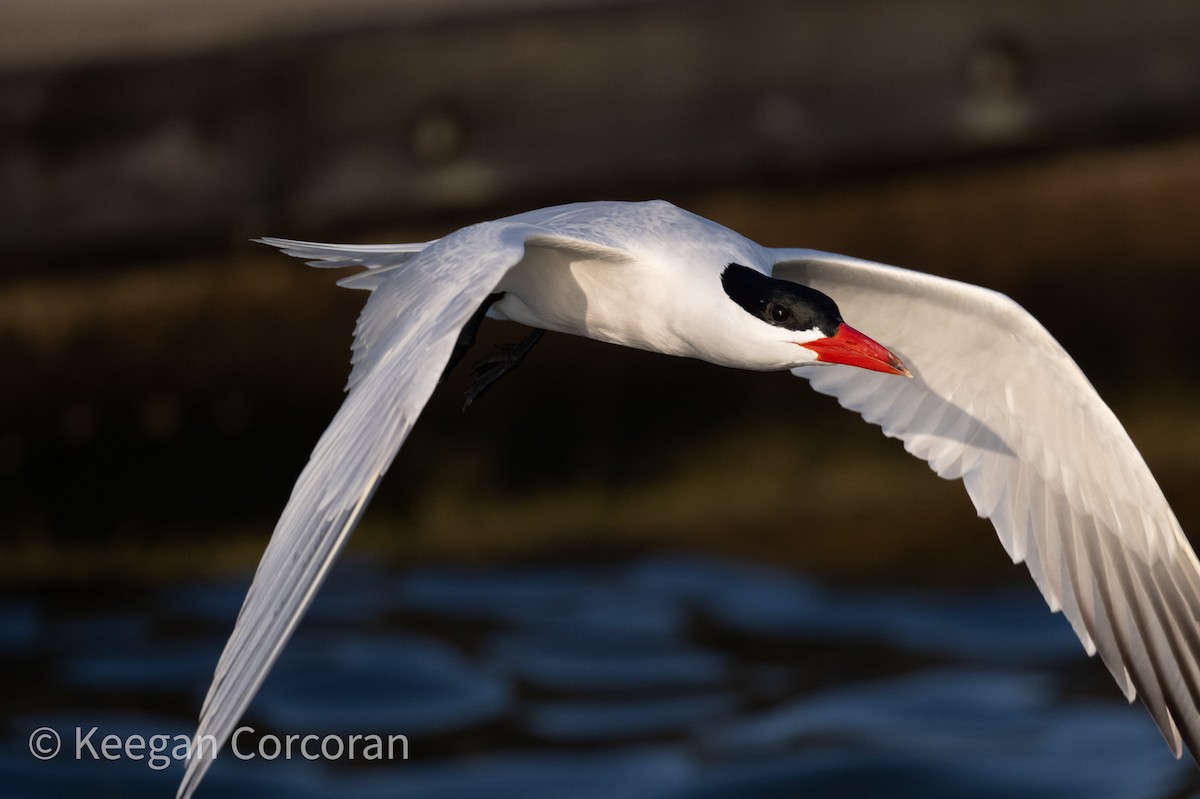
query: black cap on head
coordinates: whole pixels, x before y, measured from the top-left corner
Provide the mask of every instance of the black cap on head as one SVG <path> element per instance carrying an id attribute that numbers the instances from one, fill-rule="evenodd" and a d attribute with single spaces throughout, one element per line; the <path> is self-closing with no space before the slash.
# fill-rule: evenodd
<path id="1" fill-rule="evenodd" d="M 827 336 L 834 335 L 842 321 L 838 308 L 830 297 L 816 290 L 797 283 L 771 278 L 749 267 L 731 262 L 722 274 L 722 286 L 727 295 L 748 313 L 774 326 L 797 331 L 818 329 Z"/>

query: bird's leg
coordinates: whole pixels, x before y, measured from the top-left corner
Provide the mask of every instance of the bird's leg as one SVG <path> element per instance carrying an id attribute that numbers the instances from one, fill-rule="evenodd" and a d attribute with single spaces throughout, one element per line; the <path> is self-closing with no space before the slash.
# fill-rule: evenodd
<path id="1" fill-rule="evenodd" d="M 461 330 L 448 361 L 439 380 L 439 383 L 445 380 L 448 374 L 460 363 L 466 352 L 474 343 L 478 331 L 487 312 L 493 304 L 504 296 L 503 292 L 490 294 L 473 314 Z"/>
<path id="2" fill-rule="evenodd" d="M 464 411 L 488 389 L 503 376 L 520 364 L 520 363 L 546 331 L 542 329 L 534 329 L 527 337 L 513 344 L 501 345 L 498 352 L 482 359 L 471 368 L 473 382 L 466 395 L 464 406 Z"/>

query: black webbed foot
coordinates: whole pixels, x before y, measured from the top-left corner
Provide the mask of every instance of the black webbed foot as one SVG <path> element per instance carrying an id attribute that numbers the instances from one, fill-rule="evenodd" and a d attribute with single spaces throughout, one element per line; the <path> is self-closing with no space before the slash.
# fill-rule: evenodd
<path id="1" fill-rule="evenodd" d="M 443 382 L 451 371 L 460 363 L 466 352 L 474 343 L 478 331 L 487 312 L 493 304 L 504 296 L 503 292 L 489 294 L 463 327 L 455 344 L 449 359 L 439 379 L 439 383 Z"/>
<path id="2" fill-rule="evenodd" d="M 504 375 L 516 368 L 546 331 L 542 329 L 534 329 L 527 337 L 516 343 L 501 345 L 497 352 L 482 359 L 471 368 L 472 383 L 466 394 L 463 410 L 465 410 Z"/>

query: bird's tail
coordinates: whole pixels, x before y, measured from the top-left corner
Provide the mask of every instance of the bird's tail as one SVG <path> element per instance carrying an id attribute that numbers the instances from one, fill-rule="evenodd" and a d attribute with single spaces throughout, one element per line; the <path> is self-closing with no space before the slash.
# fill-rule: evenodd
<path id="1" fill-rule="evenodd" d="M 373 290 L 378 287 L 386 273 L 402 265 L 434 242 L 406 243 L 374 245 L 354 245 L 296 241 L 269 237 L 254 240 L 275 247 L 285 254 L 304 259 L 308 265 L 321 268 L 367 267 L 365 271 L 359 272 L 339 280 L 338 285 L 351 289 Z"/>

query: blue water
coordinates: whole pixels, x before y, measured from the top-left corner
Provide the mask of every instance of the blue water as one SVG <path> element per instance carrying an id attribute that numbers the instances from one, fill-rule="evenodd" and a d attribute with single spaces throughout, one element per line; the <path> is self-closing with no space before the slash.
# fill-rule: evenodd
<path id="1" fill-rule="evenodd" d="M 1143 708 L 1127 706 L 1100 665 L 1087 659 L 1062 618 L 1051 615 L 1032 587 L 960 591 L 836 590 L 784 571 L 696 557 L 654 557 L 600 565 L 390 571 L 353 559 L 340 563 L 243 722 L 272 741 L 310 733 L 330 742 L 330 756 L 310 758 L 257 753 L 252 735 L 240 747 L 245 760 L 224 749 L 200 790 L 200 796 L 502 798 L 609 797 L 688 799 L 739 797 L 990 797 L 1120 799 L 1200 796 L 1200 773 L 1188 758 L 1175 762 Z M 152 769 L 148 748 L 99 749 L 106 734 L 119 743 L 188 734 L 247 584 L 231 580 L 148 591 L 12 595 L 0 599 L 0 658 L 8 684 L 0 758 L 0 797 L 82 796 L 171 797 L 183 767 L 164 755 Z M 353 735 L 405 736 L 407 747 L 386 757 L 332 757 Z M 63 748 L 47 761 L 33 757 L 30 738 L 43 727 L 55 731 Z M 90 729 L 97 755 L 77 743 Z"/>

